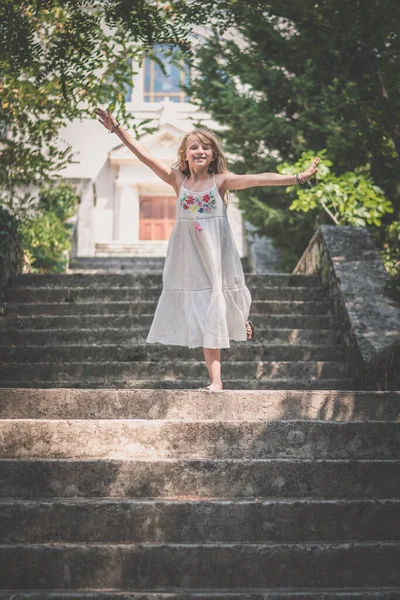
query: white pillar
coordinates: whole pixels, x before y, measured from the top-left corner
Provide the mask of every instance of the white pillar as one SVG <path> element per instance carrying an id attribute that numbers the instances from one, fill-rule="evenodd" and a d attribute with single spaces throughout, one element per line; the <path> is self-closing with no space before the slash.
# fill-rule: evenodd
<path id="1" fill-rule="evenodd" d="M 114 212 L 112 208 L 108 208 L 109 200 L 107 197 L 98 197 L 97 200 L 95 210 L 95 239 L 96 243 L 107 243 L 112 241 L 113 231 Z"/>
<path id="2" fill-rule="evenodd" d="M 137 186 L 117 180 L 115 211 L 114 222 L 114 231 L 113 240 L 118 242 L 135 243 L 139 241 L 139 195 Z"/>
<path id="3" fill-rule="evenodd" d="M 80 192 L 81 200 L 78 208 L 77 237 L 77 256 L 95 256 L 95 231 L 94 207 L 93 196 L 93 183 L 91 180 L 83 184 Z"/>

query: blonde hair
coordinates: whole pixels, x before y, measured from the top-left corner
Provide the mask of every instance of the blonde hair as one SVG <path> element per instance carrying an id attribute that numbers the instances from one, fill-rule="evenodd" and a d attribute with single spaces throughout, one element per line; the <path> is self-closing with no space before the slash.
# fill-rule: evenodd
<path id="1" fill-rule="evenodd" d="M 189 136 L 194 136 L 198 137 L 201 143 L 211 147 L 213 154 L 213 159 L 209 165 L 208 172 L 212 174 L 227 173 L 228 171 L 225 157 L 221 146 L 221 142 L 217 135 L 212 131 L 206 128 L 198 128 L 186 133 L 181 142 L 178 151 L 177 159 L 172 166 L 180 171 L 186 176 L 190 176 L 191 172 L 186 160 L 186 154 Z M 228 200 L 224 198 L 223 200 L 226 206 L 228 204 Z"/>

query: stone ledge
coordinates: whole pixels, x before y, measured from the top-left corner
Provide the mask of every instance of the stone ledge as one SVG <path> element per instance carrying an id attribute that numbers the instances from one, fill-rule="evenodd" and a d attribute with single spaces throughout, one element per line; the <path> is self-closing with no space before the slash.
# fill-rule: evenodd
<path id="1" fill-rule="evenodd" d="M 381 259 L 372 237 L 366 228 L 360 227 L 323 225 L 316 232 L 293 272 L 297 274 L 320 274 L 324 284 L 329 287 L 333 297 L 336 311 L 345 329 L 346 341 L 358 349 L 359 359 L 353 365 L 354 374 L 361 389 L 396 389 L 398 385 L 397 375 L 400 371 L 400 314 L 399 307 L 385 295 L 384 289 L 388 279 Z"/>
<path id="2" fill-rule="evenodd" d="M 24 259 L 20 240 L 18 235 L 7 230 L 3 239 L 3 243 L 0 258 L 0 315 L 4 307 L 4 303 L 9 285 L 15 276 L 22 270 Z"/>

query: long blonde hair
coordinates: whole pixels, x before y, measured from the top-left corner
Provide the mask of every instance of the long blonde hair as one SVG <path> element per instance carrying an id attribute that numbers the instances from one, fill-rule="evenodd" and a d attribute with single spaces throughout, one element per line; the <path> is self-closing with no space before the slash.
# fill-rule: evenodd
<path id="1" fill-rule="evenodd" d="M 208 172 L 211 174 L 227 173 L 228 171 L 225 157 L 221 146 L 221 142 L 217 135 L 212 131 L 206 128 L 198 128 L 186 133 L 181 142 L 178 151 L 177 159 L 172 166 L 180 171 L 186 176 L 190 176 L 191 172 L 186 159 L 186 155 L 188 140 L 189 136 L 194 135 L 199 138 L 201 143 L 211 147 L 213 154 L 213 159 L 209 165 Z M 224 198 L 223 200 L 226 206 L 228 204 L 228 200 Z"/>

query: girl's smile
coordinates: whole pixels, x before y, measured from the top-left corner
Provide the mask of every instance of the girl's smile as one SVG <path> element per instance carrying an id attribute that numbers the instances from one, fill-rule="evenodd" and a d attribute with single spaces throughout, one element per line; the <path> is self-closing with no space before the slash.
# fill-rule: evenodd
<path id="1" fill-rule="evenodd" d="M 190 135 L 188 139 L 187 147 L 186 152 L 186 158 L 190 170 L 196 170 L 196 165 L 201 165 L 203 170 L 204 168 L 208 169 L 209 164 L 213 161 L 213 152 L 210 146 L 202 143 L 198 137 L 194 135 Z"/>

